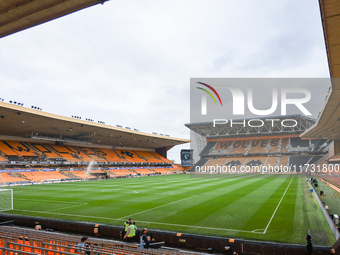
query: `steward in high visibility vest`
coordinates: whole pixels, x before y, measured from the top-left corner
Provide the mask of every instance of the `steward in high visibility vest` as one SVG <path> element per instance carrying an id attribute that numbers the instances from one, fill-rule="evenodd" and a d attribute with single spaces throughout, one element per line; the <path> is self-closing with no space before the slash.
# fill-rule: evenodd
<path id="1" fill-rule="evenodd" d="M 131 218 L 129 218 L 129 220 L 125 222 L 124 223 L 124 231 L 123 235 L 124 237 L 128 229 L 129 225 L 130 222 L 131 224 Z"/>
<path id="2" fill-rule="evenodd" d="M 129 221 L 129 226 L 126 233 L 124 237 L 125 240 L 126 238 L 126 241 L 131 242 L 132 242 L 136 234 L 137 227 L 135 225 L 135 221 L 133 224 L 130 222 Z"/>

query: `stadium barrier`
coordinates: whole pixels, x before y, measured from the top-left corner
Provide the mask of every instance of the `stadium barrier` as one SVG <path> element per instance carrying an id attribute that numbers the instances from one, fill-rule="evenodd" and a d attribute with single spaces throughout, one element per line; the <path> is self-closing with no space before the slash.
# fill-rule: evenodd
<path id="1" fill-rule="evenodd" d="M 166 246 L 180 248 L 221 253 L 225 253 L 225 246 L 232 246 L 234 250 L 241 254 L 257 254 L 270 255 L 279 254 L 296 255 L 304 253 L 305 245 L 295 245 L 270 242 L 252 241 L 216 237 L 188 234 L 176 233 L 167 231 L 149 230 L 149 234 L 157 241 L 164 241 Z M 122 237 L 123 227 L 119 227 L 106 225 L 100 225 L 93 223 L 76 222 L 42 218 L 23 216 L 4 214 L 0 214 L 0 221 L 6 221 L 13 220 L 15 226 L 28 227 L 33 230 L 37 220 L 44 229 L 52 229 L 56 231 L 66 232 L 98 237 L 98 234 L 102 237 L 113 238 L 119 241 Z M 332 254 L 331 251 L 332 247 L 328 247 L 314 246 L 314 249 L 317 254 L 324 255 Z M 98 233 L 94 233 L 94 228 L 98 228 Z M 137 237 L 140 233 L 140 230 L 137 231 Z M 46 233 L 46 231 L 42 231 L 41 232 Z M 336 251 L 339 253 L 340 249 Z"/>
<path id="2" fill-rule="evenodd" d="M 336 226 L 330 216 L 328 212 L 325 208 L 317 193 L 314 188 L 313 185 L 312 186 L 310 182 L 307 178 L 310 188 L 312 189 L 315 196 L 324 215 L 337 241 L 339 240 L 340 236 L 340 234 Z"/>

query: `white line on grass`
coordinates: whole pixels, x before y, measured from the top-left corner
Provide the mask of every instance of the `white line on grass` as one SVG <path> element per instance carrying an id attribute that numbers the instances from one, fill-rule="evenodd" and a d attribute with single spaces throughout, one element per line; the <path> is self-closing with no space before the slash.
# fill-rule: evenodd
<path id="1" fill-rule="evenodd" d="M 293 176 L 283 195 L 276 208 L 269 222 L 264 230 L 263 234 L 265 234 L 268 228 L 271 223 L 271 222 L 275 215 L 286 193 L 292 181 L 295 176 L 294 174 Z"/>
<path id="2" fill-rule="evenodd" d="M 16 199 L 14 200 L 21 200 L 34 201 L 43 202 L 58 203 L 74 204 L 80 204 L 80 202 L 76 202 L 64 201 L 48 200 L 32 199 L 14 198 Z"/>
<path id="3" fill-rule="evenodd" d="M 196 195 L 189 197 L 175 201 L 165 204 L 155 207 L 139 212 L 138 212 L 134 214 L 129 215 L 119 218 L 121 219 L 126 218 L 130 218 L 131 216 L 146 212 L 152 210 L 165 206 L 175 203 L 188 199 L 198 196 Z"/>
<path id="4" fill-rule="evenodd" d="M 261 233 L 250 231 L 242 230 L 230 229 L 216 228 L 200 226 L 186 225 L 167 223 L 155 222 L 143 221 L 137 220 L 137 222 L 145 223 L 150 224 L 174 226 L 184 227 L 191 228 L 195 228 L 213 230 L 230 231 L 237 232 L 241 232 L 259 234 L 263 234 L 261 231 Z M 29 210 L 15 209 L 15 211 L 20 211 L 36 213 L 49 214 L 61 215 L 73 217 L 84 218 L 92 218 L 108 220 L 114 220 L 119 221 L 122 219 L 120 218 L 118 219 L 114 218 L 110 218 L 94 216 L 79 215 L 71 214 L 59 213 L 43 211 L 35 211 Z"/>

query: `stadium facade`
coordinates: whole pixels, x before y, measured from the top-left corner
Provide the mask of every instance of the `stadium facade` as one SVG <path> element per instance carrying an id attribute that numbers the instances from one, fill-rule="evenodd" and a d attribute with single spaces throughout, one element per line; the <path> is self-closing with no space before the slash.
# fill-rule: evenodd
<path id="1" fill-rule="evenodd" d="M 221 120 L 217 122 L 195 123 L 185 124 L 193 132 L 196 139 L 197 148 L 200 158 L 190 172 L 201 173 L 242 173 L 301 172 L 308 169 L 308 165 L 315 165 L 329 155 L 329 149 L 333 142 L 331 139 L 301 139 L 299 135 L 309 128 L 315 123 L 314 119 L 300 115 L 292 115 L 288 116 L 278 116 L 253 119 L 231 120 Z"/>

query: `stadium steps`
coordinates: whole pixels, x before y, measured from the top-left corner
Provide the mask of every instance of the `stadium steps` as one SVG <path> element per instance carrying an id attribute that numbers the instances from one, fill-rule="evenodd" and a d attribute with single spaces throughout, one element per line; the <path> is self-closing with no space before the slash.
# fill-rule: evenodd
<path id="1" fill-rule="evenodd" d="M 217 143 L 218 142 L 209 142 L 203 149 L 199 155 L 201 156 L 205 155 L 209 155 L 211 149 L 215 147 Z"/>
<path id="2" fill-rule="evenodd" d="M 9 175 L 15 178 L 20 178 L 28 180 L 25 176 L 17 172 L 13 173 L 9 173 Z"/>
<path id="3" fill-rule="evenodd" d="M 58 172 L 66 176 L 67 177 L 74 179 L 79 179 L 79 177 L 74 175 L 69 171 L 60 171 Z"/>
<path id="4" fill-rule="evenodd" d="M 279 139 L 278 152 L 279 154 L 281 151 L 282 139 L 282 138 Z"/>

